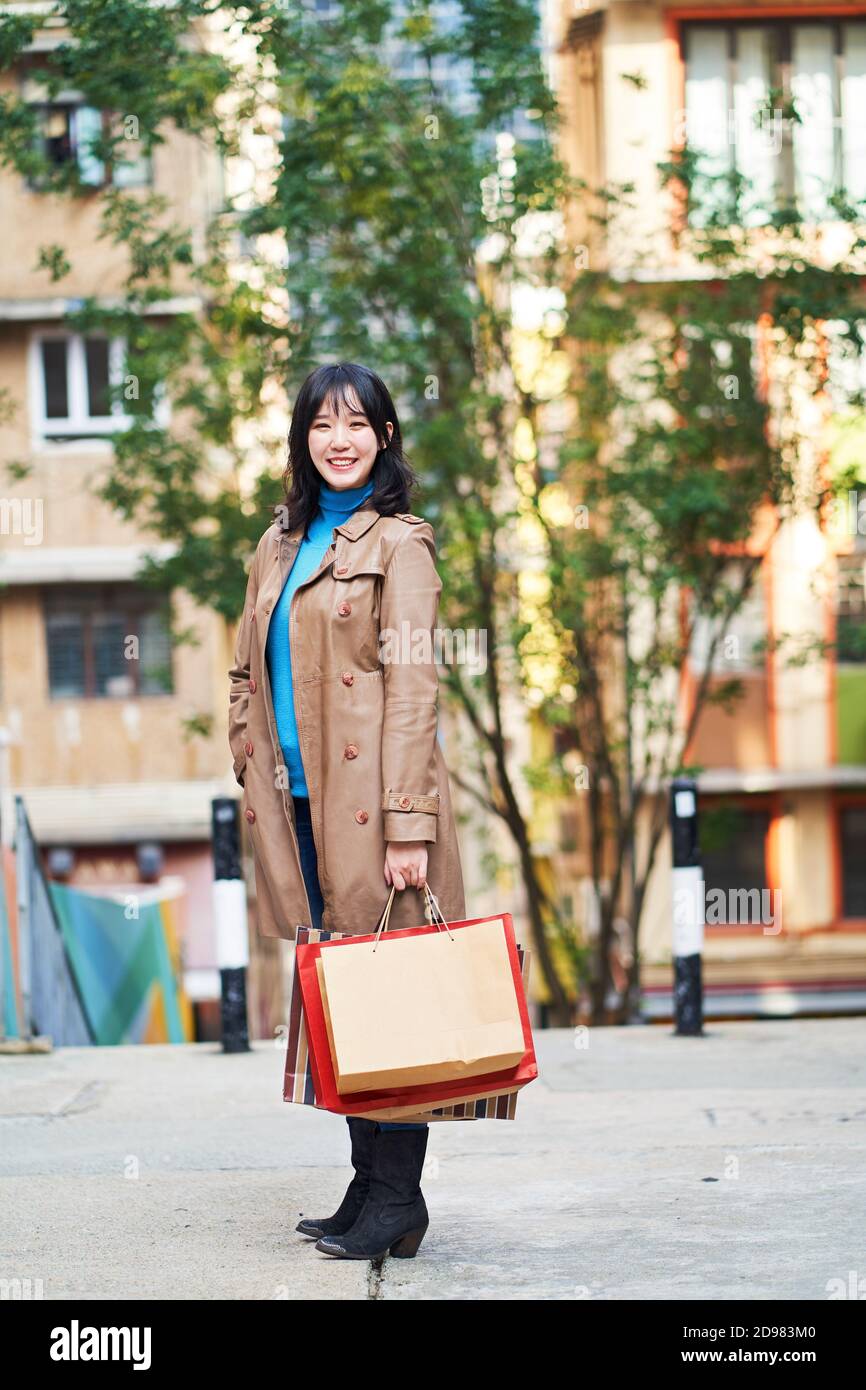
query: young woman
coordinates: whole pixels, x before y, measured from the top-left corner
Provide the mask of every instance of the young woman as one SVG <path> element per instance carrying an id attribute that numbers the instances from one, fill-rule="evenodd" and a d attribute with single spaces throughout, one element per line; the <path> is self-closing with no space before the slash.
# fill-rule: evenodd
<path id="1" fill-rule="evenodd" d="M 446 766 L 438 739 L 438 682 L 433 643 L 441 587 L 431 525 L 408 510 L 415 478 L 402 452 L 400 428 L 392 398 L 379 376 L 361 365 L 342 363 L 313 370 L 300 389 L 292 415 L 284 502 L 259 542 L 252 564 L 230 680 L 229 740 L 254 856 L 259 932 L 292 940 L 299 923 L 342 933 L 365 934 L 375 930 L 390 894 L 394 897 L 388 927 L 395 930 L 424 923 L 423 887 L 429 883 L 446 920 L 466 918 L 463 881 Z M 372 1259 L 386 1254 L 414 1257 L 429 1222 L 419 1183 L 429 1134 L 426 1123 L 385 1123 L 348 1117 L 355 1174 L 337 1211 L 329 1218 L 302 1220 L 296 1229 L 316 1238 L 316 1249 L 343 1258 Z"/>

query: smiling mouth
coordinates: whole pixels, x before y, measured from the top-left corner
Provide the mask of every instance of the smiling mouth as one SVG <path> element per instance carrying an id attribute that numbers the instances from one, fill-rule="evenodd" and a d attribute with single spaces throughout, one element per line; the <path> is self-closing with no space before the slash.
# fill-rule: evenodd
<path id="1" fill-rule="evenodd" d="M 352 466 L 356 463 L 356 459 L 350 459 L 332 458 L 327 460 L 330 466 L 334 467 L 343 468 Z"/>

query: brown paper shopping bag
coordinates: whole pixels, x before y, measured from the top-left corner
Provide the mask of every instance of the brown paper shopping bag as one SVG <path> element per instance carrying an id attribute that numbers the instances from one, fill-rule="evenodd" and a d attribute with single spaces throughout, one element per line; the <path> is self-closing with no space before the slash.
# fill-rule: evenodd
<path id="1" fill-rule="evenodd" d="M 317 966 L 338 1094 L 481 1076 L 516 1066 L 524 1056 L 525 1045 L 511 956 L 517 950 L 510 927 L 500 918 L 463 925 L 451 931 L 447 924 L 387 934 L 387 911 L 375 940 L 348 940 L 321 951 Z"/>
<path id="2" fill-rule="evenodd" d="M 369 1112 L 358 1112 L 361 1117 L 380 1120 L 429 1121 L 433 1110 L 419 1111 L 416 1103 L 407 1105 L 399 1105 Z M 481 1100 L 502 1102 L 506 1104 L 509 1099 L 513 1099 L 516 1105 L 517 1088 L 503 1086 L 502 1088 L 477 1092 L 462 1098 L 462 1103 L 456 1108 L 468 1118 L 472 1117 L 472 1103 Z M 323 982 L 321 956 L 316 964 L 320 983 L 323 1007 L 332 1057 L 334 1054 L 334 1047 L 332 1027 L 326 993 Z"/>
<path id="3" fill-rule="evenodd" d="M 515 1120 L 519 1089 L 515 1088 L 505 1093 L 488 1092 L 476 1097 L 467 1097 L 423 1111 L 414 1110 L 404 1106 L 368 1113 L 366 1117 L 380 1120 L 430 1123 L 487 1119 Z M 323 1109 L 316 1101 L 297 970 L 293 967 L 286 1031 L 287 1046 L 284 1066 L 283 1099 L 288 1102 Z M 342 939 L 343 934 L 302 926 L 297 929 L 297 942 Z M 517 948 L 524 990 L 528 995 L 530 984 L 531 952 L 518 943 Z"/>

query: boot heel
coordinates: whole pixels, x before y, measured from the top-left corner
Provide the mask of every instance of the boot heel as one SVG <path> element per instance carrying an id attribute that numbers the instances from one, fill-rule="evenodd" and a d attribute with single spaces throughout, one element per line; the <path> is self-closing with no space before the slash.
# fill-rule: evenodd
<path id="1" fill-rule="evenodd" d="M 428 1227 L 428 1222 L 403 1236 L 390 1247 L 389 1253 L 398 1258 L 410 1258 L 415 1256 Z"/>

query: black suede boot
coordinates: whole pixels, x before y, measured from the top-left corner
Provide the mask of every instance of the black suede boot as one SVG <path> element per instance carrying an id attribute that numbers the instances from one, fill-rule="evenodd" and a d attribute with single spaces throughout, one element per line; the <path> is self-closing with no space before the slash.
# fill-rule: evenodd
<path id="1" fill-rule="evenodd" d="M 357 1259 L 377 1259 L 389 1253 L 399 1258 L 414 1258 L 429 1224 L 428 1210 L 419 1184 L 429 1136 L 429 1126 L 422 1130 L 408 1129 L 378 1131 L 374 1138 L 372 1171 L 367 1198 L 354 1225 L 344 1234 L 325 1235 L 316 1242 L 316 1250 L 339 1257 Z"/>
<path id="2" fill-rule="evenodd" d="M 377 1134 L 378 1126 L 376 1121 L 350 1115 L 347 1119 L 351 1140 L 351 1160 L 355 1174 L 338 1209 L 333 1216 L 319 1219 L 309 1218 L 303 1219 L 296 1225 L 296 1230 L 304 1235 L 317 1238 L 326 1235 L 338 1235 L 348 1231 L 352 1227 L 364 1204 L 369 1187 L 373 1152 L 373 1142 Z"/>

